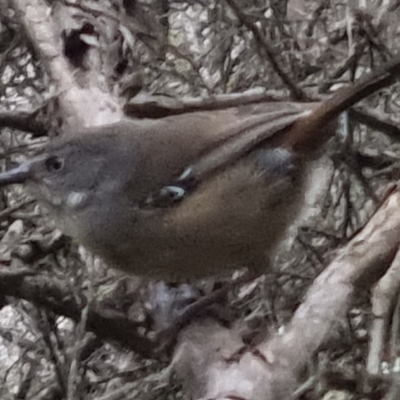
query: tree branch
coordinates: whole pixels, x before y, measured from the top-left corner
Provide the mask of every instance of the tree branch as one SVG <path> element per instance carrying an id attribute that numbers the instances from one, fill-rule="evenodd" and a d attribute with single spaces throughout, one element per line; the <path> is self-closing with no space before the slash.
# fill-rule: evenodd
<path id="1" fill-rule="evenodd" d="M 86 298 L 81 298 L 77 299 L 68 288 L 64 281 L 27 270 L 15 271 L 11 274 L 6 270 L 0 269 L 0 291 L 3 296 L 11 296 L 29 301 L 40 307 L 44 307 L 48 310 L 71 319 L 77 322 L 81 317 L 81 312 L 86 303 Z M 100 338 L 107 340 L 113 340 L 133 350 L 144 357 L 151 357 L 154 350 L 155 343 L 139 335 L 137 331 L 139 324 L 131 321 L 125 316 L 112 311 L 103 309 L 95 302 L 89 310 L 87 320 L 87 329 L 93 332 Z"/>

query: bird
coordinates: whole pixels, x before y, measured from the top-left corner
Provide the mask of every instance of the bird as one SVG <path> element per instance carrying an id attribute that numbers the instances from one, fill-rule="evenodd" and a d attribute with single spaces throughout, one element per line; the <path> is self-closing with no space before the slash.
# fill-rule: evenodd
<path id="1" fill-rule="evenodd" d="M 31 195 L 50 213 L 57 227 L 105 261 L 108 266 L 139 276 L 176 282 L 225 275 L 243 267 L 257 274 L 262 273 L 304 203 L 307 171 L 323 145 L 334 132 L 338 115 L 356 102 L 393 81 L 396 69 L 386 68 L 360 82 L 340 90 L 329 99 L 322 102 L 301 103 L 288 101 L 259 103 L 214 110 L 190 112 L 158 119 L 135 120 L 126 118 L 113 124 L 84 128 L 52 140 L 47 146 L 15 168 L 0 174 L 0 185 L 23 184 Z"/>

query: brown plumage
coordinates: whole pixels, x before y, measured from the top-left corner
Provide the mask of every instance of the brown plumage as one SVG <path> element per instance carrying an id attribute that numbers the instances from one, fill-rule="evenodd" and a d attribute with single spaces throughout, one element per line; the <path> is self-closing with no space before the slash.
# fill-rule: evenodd
<path id="1" fill-rule="evenodd" d="M 260 271 L 266 264 L 267 256 L 272 254 L 303 202 L 306 170 L 309 160 L 333 132 L 335 117 L 347 107 L 391 81 L 392 76 L 382 71 L 369 80 L 342 91 L 327 102 L 304 104 L 286 102 L 250 105 L 226 109 L 183 114 L 158 120 L 124 121 L 111 125 L 87 129 L 54 141 L 39 154 L 15 169 L 0 175 L 0 184 L 25 183 L 34 196 L 50 211 L 59 227 L 102 258 L 110 265 L 139 275 L 174 280 L 205 277 L 244 267 Z"/>

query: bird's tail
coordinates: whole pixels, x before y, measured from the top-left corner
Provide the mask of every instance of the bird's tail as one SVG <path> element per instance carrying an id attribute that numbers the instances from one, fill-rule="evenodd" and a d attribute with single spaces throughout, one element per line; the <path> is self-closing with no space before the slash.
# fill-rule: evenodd
<path id="1" fill-rule="evenodd" d="M 378 90 L 391 84 L 397 77 L 400 73 L 400 59 L 397 59 L 356 83 L 340 90 L 329 99 L 324 101 L 318 106 L 308 115 L 297 120 L 285 134 L 276 139 L 282 142 L 283 146 L 291 149 L 296 153 L 306 153 L 314 151 L 318 149 L 328 140 L 331 132 L 323 128 L 341 113 L 358 102 L 372 94 Z"/>

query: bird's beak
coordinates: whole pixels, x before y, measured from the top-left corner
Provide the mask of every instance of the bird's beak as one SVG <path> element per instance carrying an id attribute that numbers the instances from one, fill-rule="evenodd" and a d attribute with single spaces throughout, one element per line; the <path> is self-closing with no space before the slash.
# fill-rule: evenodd
<path id="1" fill-rule="evenodd" d="M 0 187 L 5 186 L 11 184 L 21 184 L 26 182 L 26 181 L 31 175 L 34 163 L 34 160 L 27 160 L 22 163 L 18 166 L 6 172 L 0 173 Z"/>

